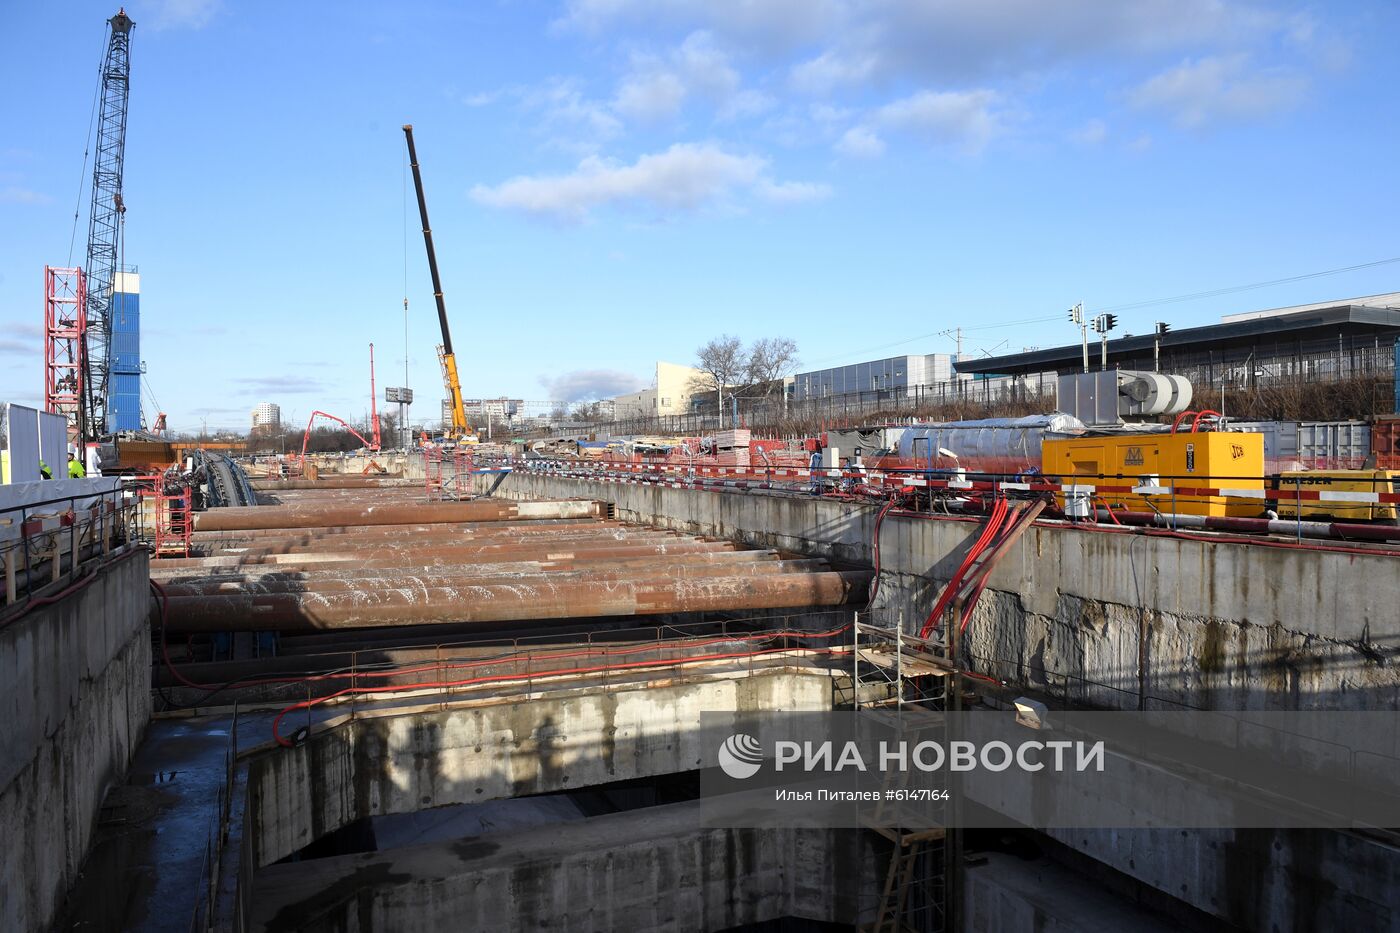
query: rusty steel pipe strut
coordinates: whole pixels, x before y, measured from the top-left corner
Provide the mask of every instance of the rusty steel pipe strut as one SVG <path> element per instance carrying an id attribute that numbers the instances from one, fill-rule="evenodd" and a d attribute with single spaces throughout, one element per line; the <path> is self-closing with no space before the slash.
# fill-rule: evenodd
<path id="1" fill-rule="evenodd" d="M 695 540 L 673 532 L 620 530 L 607 533 L 589 532 L 570 532 L 546 536 L 446 533 L 431 533 L 419 536 L 351 536 L 328 543 L 320 541 L 305 542 L 262 539 L 244 544 L 237 543 L 207 548 L 208 555 L 262 553 L 282 554 L 305 553 L 323 553 L 328 550 L 351 553 L 386 549 L 430 552 L 453 547 L 532 547 L 542 551 L 570 547 L 619 543 L 649 544 Z"/>
<path id="2" fill-rule="evenodd" d="M 491 548 L 466 549 L 462 548 L 421 551 L 390 550 L 370 552 L 342 552 L 254 555 L 224 555 L 200 558 L 162 558 L 158 564 L 174 568 L 276 566 L 282 569 L 302 568 L 328 565 L 357 566 L 438 566 L 475 562 L 547 561 L 551 562 L 580 561 L 686 554 L 699 557 L 736 551 L 734 544 L 682 542 L 657 545 L 633 545 L 605 548 L 595 546 L 586 548 L 563 547 L 554 549 L 530 548 L 495 549 Z"/>
<path id="3" fill-rule="evenodd" d="M 252 477 L 249 482 L 255 491 L 334 489 L 378 489 L 409 488 L 422 489 L 421 481 L 407 480 L 400 477 L 387 478 L 382 480 L 370 477 L 346 476 L 323 476 L 316 480 L 298 479 L 276 479 Z"/>
<path id="4" fill-rule="evenodd" d="M 580 527 L 576 529 L 559 528 L 549 533 L 525 530 L 506 530 L 496 532 L 446 525 L 439 530 L 412 533 L 396 531 L 379 534 L 376 530 L 324 536 L 295 532 L 287 533 L 246 535 L 242 532 L 204 532 L 202 536 L 191 539 L 194 545 L 207 554 L 213 549 L 239 549 L 264 546 L 314 546 L 324 550 L 361 546 L 368 543 L 415 542 L 428 542 L 432 544 L 494 540 L 499 541 L 515 540 L 543 542 L 591 537 L 608 538 L 620 535 L 657 534 L 644 529 Z"/>
<path id="5" fill-rule="evenodd" d="M 319 562 L 310 564 L 204 564 L 197 558 L 186 566 L 167 566 L 177 562 L 171 558 L 152 562 L 150 576 L 160 582 L 177 582 L 245 578 L 260 579 L 267 576 L 284 577 L 295 575 L 353 579 L 370 571 L 392 571 L 396 573 L 428 573 L 469 566 L 489 567 L 505 572 L 535 572 L 549 570 L 565 572 L 577 569 L 613 569 L 667 567 L 666 558 L 647 556 L 571 560 L 495 561 L 470 564 L 445 563 L 401 562 L 388 560 Z M 687 554 L 674 559 L 685 561 L 687 565 L 724 563 L 769 562 L 781 559 L 778 553 L 766 551 L 718 551 Z"/>
<path id="6" fill-rule="evenodd" d="M 337 502 L 376 501 L 415 501 L 426 504 L 430 501 L 422 488 L 405 488 L 398 489 L 370 490 L 346 489 L 322 490 L 299 492 L 272 492 L 264 490 L 257 491 L 260 497 L 265 497 L 279 505 L 298 505 Z"/>
<path id="7" fill-rule="evenodd" d="M 492 622 L 721 611 L 826 607 L 863 602 L 872 575 L 868 572 L 830 571 L 765 577 L 720 577 L 691 580 L 642 579 L 625 582 L 575 582 L 533 585 L 471 585 L 426 590 L 412 595 L 400 591 L 256 596 L 198 596 L 169 598 L 165 626 L 172 633 L 275 630 L 287 632 L 418 623 Z"/>
<path id="8" fill-rule="evenodd" d="M 353 669 L 363 675 L 378 672 L 388 675 L 372 679 L 377 683 L 392 683 L 396 679 L 421 680 L 424 670 L 392 671 L 392 667 L 425 668 L 469 664 L 480 674 L 503 668 L 516 671 L 596 666 L 610 655 L 627 660 L 631 649 L 658 645 L 657 639 L 633 638 L 592 642 L 590 653 L 578 654 L 579 643 L 571 640 L 534 642 L 522 655 L 507 644 L 470 645 L 464 644 L 409 646 L 364 650 L 342 648 L 314 654 L 276 656 L 244 661 L 187 661 L 178 666 L 187 679 L 210 684 L 230 683 L 230 689 L 292 689 L 304 696 L 308 686 L 315 692 L 318 684 L 332 691 L 344 686 L 345 676 L 310 683 L 256 683 L 284 675 L 317 676 L 327 674 L 347 674 Z M 675 637 L 675 643 L 644 656 L 658 657 L 717 652 L 730 645 L 739 650 L 763 641 L 751 638 L 727 638 L 719 631 Z M 153 670 L 153 683 L 163 687 L 179 687 L 182 681 L 162 665 Z M 243 679 L 253 683 L 238 684 Z M 693 639 L 704 644 L 689 643 Z"/>
<path id="9" fill-rule="evenodd" d="M 467 502 L 449 502 L 421 505 L 309 506 L 288 506 L 276 507 L 254 506 L 220 508 L 196 513 L 194 527 L 196 531 L 309 528 L 354 525 L 410 524 L 414 523 L 435 524 L 471 521 L 500 521 L 530 518 L 601 517 L 603 504 L 587 500 L 565 500 L 511 504 L 485 500 Z"/>
<path id="10" fill-rule="evenodd" d="M 330 553 L 367 558 L 418 555 L 433 563 L 449 558 L 469 559 L 473 556 L 514 552 L 523 555 L 523 559 L 546 559 L 552 554 L 571 553 L 610 552 L 624 548 L 656 548 L 658 553 L 684 553 L 695 550 L 735 550 L 739 546 L 730 541 L 714 541 L 678 536 L 646 537 L 587 537 L 554 540 L 506 539 L 464 540 L 437 542 L 422 547 L 409 540 L 388 540 L 364 546 L 332 547 L 328 550 L 314 549 L 305 550 L 261 546 L 231 549 L 225 554 L 210 554 L 211 557 L 228 556 L 243 558 L 265 556 L 300 557 L 315 558 Z"/>
<path id="11" fill-rule="evenodd" d="M 329 553 L 356 555 L 415 553 L 435 557 L 447 550 L 473 549 L 489 553 L 486 549 L 519 549 L 533 552 L 538 556 L 567 549 L 694 543 L 694 539 L 657 533 L 599 536 L 593 535 L 563 536 L 546 538 L 476 537 L 431 538 L 420 542 L 406 539 L 382 540 L 357 540 L 320 546 L 290 543 L 258 543 L 201 548 L 203 557 L 266 555 L 317 555 Z M 700 542 L 711 544 L 726 542 Z"/>
<path id="12" fill-rule="evenodd" d="M 404 578 L 411 576 L 503 576 L 527 574 L 622 570 L 641 568 L 661 573 L 696 566 L 734 566 L 738 564 L 790 563 L 807 559 L 800 555 L 785 555 L 769 551 L 732 551 L 728 552 L 703 552 L 671 556 L 589 561 L 510 561 L 374 566 L 357 563 L 323 563 L 300 568 L 271 565 L 257 565 L 246 567 L 207 566 L 203 567 L 163 568 L 160 561 L 151 568 L 150 577 L 162 583 L 180 584 L 333 580 L 356 580 L 369 577 Z"/>
<path id="13" fill-rule="evenodd" d="M 416 524 L 380 525 L 369 527 L 339 526 L 305 529 L 251 529 L 193 532 L 192 540 L 196 542 L 275 540 L 323 541 L 334 542 L 358 536 L 380 538 L 429 534 L 480 533 L 488 531 L 495 533 L 517 533 L 527 535 L 544 536 L 577 529 L 595 529 L 609 531 L 624 528 L 640 530 L 653 530 L 649 526 L 594 519 L 556 519 L 551 520 L 487 522 L 465 522 L 445 524 Z"/>
<path id="14" fill-rule="evenodd" d="M 460 567 L 457 572 L 377 575 L 366 573 L 353 578 L 317 578 L 294 580 L 265 578 L 254 580 L 203 580 L 195 582 L 169 582 L 163 585 L 169 597 L 230 595 L 259 595 L 313 593 L 340 593 L 401 591 L 409 594 L 468 585 L 508 585 L 535 586 L 577 581 L 622 582 L 637 579 L 636 568 L 608 569 L 584 569 L 568 571 L 501 572 L 488 569 L 470 570 Z M 813 572 L 830 569 L 825 562 L 816 558 L 792 561 L 776 561 L 729 565 L 676 563 L 668 566 L 649 568 L 649 575 L 679 579 L 695 579 L 724 576 L 744 577 Z"/>
<path id="15" fill-rule="evenodd" d="M 428 548 L 386 546 L 381 548 L 324 552 L 275 553 L 265 549 L 252 549 L 229 555 L 217 555 L 208 559 L 232 558 L 235 565 L 268 563 L 285 564 L 301 562 L 314 563 L 332 560 L 348 561 L 395 559 L 435 565 L 481 561 L 561 559 L 610 555 L 617 556 L 670 555 L 729 550 L 735 550 L 736 546 L 728 542 L 704 542 L 681 538 L 658 541 L 609 541 L 561 542 L 556 546 L 536 544 L 491 544 Z"/>

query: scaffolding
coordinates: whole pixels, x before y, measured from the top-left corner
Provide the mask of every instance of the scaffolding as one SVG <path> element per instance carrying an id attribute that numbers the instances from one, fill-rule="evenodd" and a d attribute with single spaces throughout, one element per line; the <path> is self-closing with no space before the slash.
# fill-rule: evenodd
<path id="1" fill-rule="evenodd" d="M 85 277 L 82 268 L 60 268 L 45 266 L 45 320 L 44 329 L 45 371 L 45 410 L 63 415 L 67 418 L 70 443 L 81 438 L 84 430 L 83 413 L 83 347 L 86 331 L 86 304 Z"/>
<path id="2" fill-rule="evenodd" d="M 870 933 L 913 931 L 920 933 L 951 933 L 956 923 L 953 908 L 960 844 L 956 826 L 956 788 L 949 786 L 946 799 L 921 799 L 917 804 L 895 792 L 908 789 L 910 771 L 887 771 L 878 801 L 861 812 L 864 826 L 883 840 L 885 874 L 873 918 L 859 928 Z M 856 712 L 879 720 L 879 726 L 897 729 L 901 738 L 935 741 L 946 745 L 950 712 L 959 705 L 957 677 L 944 643 L 904 633 L 902 611 L 886 625 L 875 624 L 873 613 L 857 614 L 852 627 L 853 693 Z"/>
<path id="3" fill-rule="evenodd" d="M 424 474 L 426 498 L 431 502 L 442 501 L 444 497 L 443 464 L 443 450 L 435 445 L 430 445 L 424 448 Z"/>
<path id="4" fill-rule="evenodd" d="M 165 493 L 158 477 L 155 488 L 144 492 L 154 503 L 153 540 L 155 557 L 190 557 L 192 538 L 191 490 L 187 487 L 174 494 Z"/>
<path id="5" fill-rule="evenodd" d="M 474 470 L 474 456 L 471 447 L 459 443 L 453 453 L 453 474 L 447 489 L 450 497 L 457 500 L 464 500 L 473 498 L 474 494 L 472 483 L 472 477 Z"/>

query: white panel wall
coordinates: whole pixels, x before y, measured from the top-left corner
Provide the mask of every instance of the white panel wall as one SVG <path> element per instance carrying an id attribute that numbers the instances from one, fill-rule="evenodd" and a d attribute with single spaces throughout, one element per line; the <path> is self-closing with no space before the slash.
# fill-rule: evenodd
<path id="1" fill-rule="evenodd" d="M 17 483 L 37 481 L 41 478 L 39 470 L 40 448 L 38 410 L 29 407 L 7 403 L 6 432 L 7 447 L 9 455 L 9 471 L 8 482 Z"/>
<path id="2" fill-rule="evenodd" d="M 54 479 L 67 478 L 68 426 L 65 416 L 48 412 L 37 412 L 40 456 L 50 467 Z"/>

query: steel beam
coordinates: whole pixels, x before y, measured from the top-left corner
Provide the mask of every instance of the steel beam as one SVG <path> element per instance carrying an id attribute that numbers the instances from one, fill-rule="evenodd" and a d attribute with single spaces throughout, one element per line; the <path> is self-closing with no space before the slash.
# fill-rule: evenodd
<path id="1" fill-rule="evenodd" d="M 357 525 L 411 524 L 415 523 L 434 524 L 481 521 L 512 521 L 524 517 L 553 518 L 598 517 L 601 513 L 601 503 L 583 500 L 563 500 L 555 502 L 533 502 L 520 505 L 488 500 L 407 505 L 401 504 L 350 506 L 287 506 L 277 507 L 255 506 L 222 508 L 196 513 L 195 531 L 310 528 Z"/>
<path id="2" fill-rule="evenodd" d="M 480 568 L 455 567 L 434 568 L 435 572 L 378 574 L 363 572 L 352 577 L 329 577 L 315 576 L 292 579 L 265 577 L 249 580 L 205 580 L 167 583 L 164 588 L 169 597 L 212 595 L 258 595 L 316 593 L 384 592 L 397 590 L 409 594 L 470 584 L 535 586 L 577 581 L 624 582 L 637 578 L 636 568 L 556 570 L 503 573 L 488 566 Z M 787 561 L 769 561 L 730 565 L 673 563 L 649 568 L 652 573 L 679 579 L 697 579 L 722 576 L 745 577 L 792 573 L 807 573 L 827 569 L 824 561 L 813 559 Z"/>
<path id="3" fill-rule="evenodd" d="M 701 612 L 837 606 L 864 600 L 872 574 L 866 572 L 828 572 L 751 577 L 728 576 L 697 579 L 641 579 L 622 582 L 547 582 L 531 585 L 493 584 L 432 588 L 412 593 L 397 590 L 251 596 L 190 596 L 170 598 L 165 625 L 173 633 L 265 630 L 294 631 L 417 623 L 488 622 Z"/>

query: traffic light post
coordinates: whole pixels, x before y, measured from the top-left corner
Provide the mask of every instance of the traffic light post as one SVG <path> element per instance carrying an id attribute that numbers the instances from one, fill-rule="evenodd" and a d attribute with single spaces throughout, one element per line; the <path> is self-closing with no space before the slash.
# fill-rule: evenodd
<path id="1" fill-rule="evenodd" d="M 1160 343 L 1163 336 L 1170 331 L 1170 326 L 1167 322 L 1156 322 L 1154 333 L 1154 364 L 1153 368 L 1154 372 L 1160 372 Z"/>
<path id="2" fill-rule="evenodd" d="M 1105 313 L 1097 316 L 1094 320 L 1093 324 L 1095 331 L 1101 335 L 1101 370 L 1107 370 L 1107 356 L 1108 333 L 1117 326 L 1117 315 L 1109 313 Z M 1085 354 L 1085 371 L 1088 372 L 1087 357 L 1087 348 Z"/>
<path id="3" fill-rule="evenodd" d="M 1081 331 L 1083 362 L 1083 369 L 1084 373 L 1089 373 L 1089 360 L 1087 338 L 1087 327 L 1084 321 L 1082 302 L 1068 310 L 1068 320 L 1079 327 Z"/>

